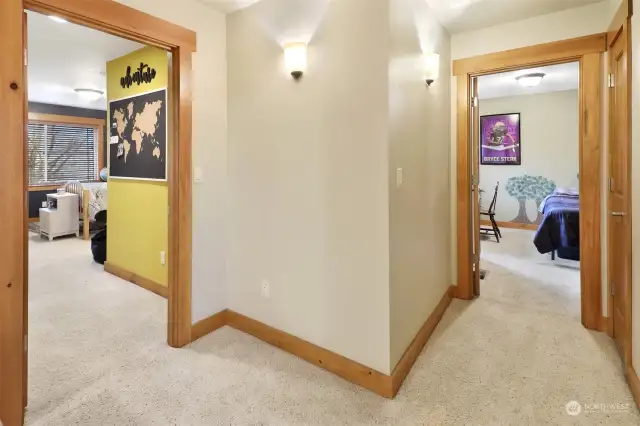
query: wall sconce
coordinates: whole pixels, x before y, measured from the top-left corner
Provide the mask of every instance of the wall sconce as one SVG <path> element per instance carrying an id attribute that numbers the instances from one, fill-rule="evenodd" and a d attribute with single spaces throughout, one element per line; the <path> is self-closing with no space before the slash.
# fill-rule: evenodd
<path id="1" fill-rule="evenodd" d="M 301 78 L 307 67 L 307 43 L 298 42 L 296 43 L 290 43 L 284 46 L 285 64 L 286 69 L 292 75 L 295 80 L 299 80 Z"/>
<path id="2" fill-rule="evenodd" d="M 437 79 L 439 75 L 440 59 L 440 55 L 436 53 L 428 53 L 423 55 L 424 76 L 427 86 L 429 86 Z"/>

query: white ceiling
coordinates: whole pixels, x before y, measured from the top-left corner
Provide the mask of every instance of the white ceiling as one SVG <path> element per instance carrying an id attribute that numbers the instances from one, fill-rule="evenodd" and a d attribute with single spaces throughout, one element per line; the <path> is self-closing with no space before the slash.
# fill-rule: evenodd
<path id="1" fill-rule="evenodd" d="M 28 12 L 28 97 L 30 101 L 95 109 L 106 110 L 107 103 L 105 96 L 93 102 L 81 98 L 74 92 L 74 88 L 91 88 L 106 91 L 106 62 L 143 47 L 143 45 L 70 23 L 58 23 L 41 14 Z"/>
<path id="2" fill-rule="evenodd" d="M 249 6 L 261 0 L 200 0 L 201 2 L 206 4 L 221 12 L 226 14 L 231 13 Z M 312 1 L 310 0 L 299 0 L 302 1 Z"/>
<path id="3" fill-rule="evenodd" d="M 571 90 L 577 90 L 579 87 L 579 65 L 576 61 L 572 63 L 561 64 L 502 73 L 483 76 L 478 78 L 478 95 L 480 99 L 484 99 L 513 96 L 553 92 Z M 518 76 L 530 73 L 544 73 L 545 76 L 540 84 L 534 87 L 523 87 L 514 79 Z"/>
<path id="4" fill-rule="evenodd" d="M 599 2 L 604 0 L 421 0 L 426 1 L 444 27 L 451 33 L 467 31 L 546 14 Z M 223 13 L 231 13 L 254 4 L 261 0 L 199 0 L 204 3 Z M 315 0 L 298 0 L 310 2 Z"/>
<path id="5" fill-rule="evenodd" d="M 520 20 L 599 2 L 603 0 L 425 0 L 445 28 L 451 33 L 455 33 L 474 30 L 507 22 Z M 505 33 L 505 37 L 510 36 Z"/>

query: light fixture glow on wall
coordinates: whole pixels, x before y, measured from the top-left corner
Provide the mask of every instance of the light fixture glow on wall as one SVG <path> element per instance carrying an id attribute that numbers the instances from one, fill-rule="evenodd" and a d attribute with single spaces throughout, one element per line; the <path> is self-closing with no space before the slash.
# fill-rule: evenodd
<path id="1" fill-rule="evenodd" d="M 77 88 L 73 90 L 83 99 L 87 101 L 94 101 L 98 99 L 103 96 L 104 92 L 100 90 L 96 89 L 82 88 Z"/>
<path id="2" fill-rule="evenodd" d="M 69 22 L 64 19 L 57 16 L 49 16 L 49 18 L 55 22 L 60 23 L 66 23 Z"/>
<path id="3" fill-rule="evenodd" d="M 531 74 L 526 74 L 516 77 L 517 82 L 524 87 L 533 87 L 539 85 L 542 81 L 545 75 L 544 73 L 529 73 Z"/>
<path id="4" fill-rule="evenodd" d="M 436 53 L 427 53 L 423 55 L 424 76 L 427 86 L 429 86 L 437 79 L 439 75 L 440 61 L 440 55 Z"/>
<path id="5" fill-rule="evenodd" d="M 285 66 L 288 72 L 292 75 L 295 80 L 299 80 L 307 68 L 307 44 L 300 42 L 286 44 L 284 47 L 284 52 Z"/>

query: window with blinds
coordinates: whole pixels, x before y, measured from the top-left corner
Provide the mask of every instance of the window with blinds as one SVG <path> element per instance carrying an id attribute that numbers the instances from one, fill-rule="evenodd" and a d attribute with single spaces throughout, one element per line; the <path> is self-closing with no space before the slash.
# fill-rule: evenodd
<path id="1" fill-rule="evenodd" d="M 98 159 L 97 145 L 98 135 L 98 128 L 72 125 L 32 122 L 28 123 L 28 157 L 29 185 L 65 183 L 70 180 L 91 181 L 97 178 Z"/>

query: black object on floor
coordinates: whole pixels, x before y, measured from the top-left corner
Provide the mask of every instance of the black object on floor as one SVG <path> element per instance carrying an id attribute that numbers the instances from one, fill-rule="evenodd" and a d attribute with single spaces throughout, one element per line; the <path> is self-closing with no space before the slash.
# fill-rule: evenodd
<path id="1" fill-rule="evenodd" d="M 106 223 L 107 221 L 107 212 L 108 211 L 104 210 L 97 213 L 95 217 L 95 221 L 99 226 L 102 225 L 103 229 L 96 233 L 91 239 L 91 248 L 94 260 L 98 263 L 103 264 L 106 260 L 107 231 Z"/>
<path id="2" fill-rule="evenodd" d="M 106 241 L 107 234 L 105 228 L 94 235 L 91 239 L 91 248 L 93 256 L 95 262 L 102 264 L 106 261 Z"/>
<path id="3" fill-rule="evenodd" d="M 480 279 L 483 280 L 485 279 L 488 274 L 488 271 L 486 270 L 482 270 L 481 268 L 480 273 Z"/>

